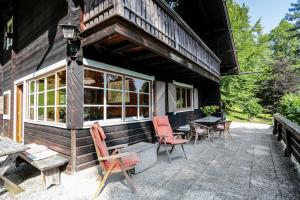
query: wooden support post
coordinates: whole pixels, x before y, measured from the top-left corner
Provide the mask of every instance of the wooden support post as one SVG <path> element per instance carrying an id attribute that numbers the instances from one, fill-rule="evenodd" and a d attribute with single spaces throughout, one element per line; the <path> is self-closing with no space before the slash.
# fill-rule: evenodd
<path id="1" fill-rule="evenodd" d="M 76 133 L 77 131 L 73 129 L 71 131 L 71 174 L 75 174 L 77 171 L 77 160 L 76 145 Z"/>
<path id="2" fill-rule="evenodd" d="M 273 133 L 273 135 L 275 135 L 279 132 L 278 131 L 277 128 L 278 130 L 277 123 L 278 123 L 276 119 L 274 119 Z"/>
<path id="3" fill-rule="evenodd" d="M 286 131 L 286 144 L 285 155 L 286 157 L 290 157 L 291 155 L 291 134 L 287 129 Z"/>
<path id="4" fill-rule="evenodd" d="M 279 123 L 277 123 L 277 133 L 278 133 L 277 137 L 277 141 L 280 141 L 282 138 L 282 125 Z"/>

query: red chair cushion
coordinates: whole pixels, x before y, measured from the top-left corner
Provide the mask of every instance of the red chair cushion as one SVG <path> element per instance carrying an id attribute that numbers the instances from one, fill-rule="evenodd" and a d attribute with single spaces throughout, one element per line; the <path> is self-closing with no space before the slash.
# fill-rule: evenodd
<path id="1" fill-rule="evenodd" d="M 137 156 L 135 155 L 137 154 L 135 154 L 125 157 L 121 158 L 121 159 L 123 163 L 123 167 L 126 168 L 131 167 L 137 164 L 138 162 L 139 164 L 139 160 Z M 113 170 L 121 169 L 121 165 L 118 161 L 117 163 L 113 168 Z M 111 160 L 110 164 L 106 165 L 106 170 L 108 170 L 108 169 L 112 163 L 112 162 Z"/>
<path id="2" fill-rule="evenodd" d="M 223 124 L 219 124 L 215 127 L 217 127 L 217 129 L 222 129 L 223 130 L 225 128 Z"/>

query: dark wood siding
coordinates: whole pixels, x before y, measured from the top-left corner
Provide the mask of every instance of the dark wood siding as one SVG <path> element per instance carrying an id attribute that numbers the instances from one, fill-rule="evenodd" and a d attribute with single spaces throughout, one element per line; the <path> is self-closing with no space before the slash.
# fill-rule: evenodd
<path id="1" fill-rule="evenodd" d="M 107 136 L 106 141 L 107 146 L 113 146 L 121 144 L 132 144 L 144 141 L 147 142 L 152 142 L 153 134 L 153 130 L 152 123 L 151 121 L 145 122 L 125 124 L 120 125 L 108 126 L 103 128 Z M 85 168 L 93 166 L 97 164 L 97 157 L 95 151 L 94 145 L 92 139 L 90 135 L 90 129 L 82 129 L 77 131 L 77 137 L 76 143 L 77 151 L 77 170 L 81 170 Z"/>
<path id="2" fill-rule="evenodd" d="M 173 130 L 179 127 L 180 126 L 188 124 L 188 122 L 201 118 L 201 113 L 199 109 L 197 109 L 197 110 L 185 112 L 176 113 L 176 115 L 175 115 L 172 113 L 168 114 L 169 119 L 171 126 L 173 129 Z"/>
<path id="3" fill-rule="evenodd" d="M 24 138 L 25 144 L 35 143 L 38 144 L 45 145 L 49 148 L 59 153 L 64 157 L 70 160 L 71 150 L 71 134 L 70 130 L 61 128 L 35 124 L 29 123 L 24 123 Z"/>
<path id="4" fill-rule="evenodd" d="M 43 1 L 35 0 L 29 0 L 27 1 L 18 1 L 17 8 L 17 12 L 14 18 L 15 29 L 14 36 L 14 49 L 17 55 L 16 79 L 20 78 L 24 76 L 56 62 L 66 57 L 66 43 L 63 37 L 62 31 L 58 28 L 58 24 L 66 22 L 68 9 L 66 1 L 56 0 L 52 0 L 50 4 Z"/>

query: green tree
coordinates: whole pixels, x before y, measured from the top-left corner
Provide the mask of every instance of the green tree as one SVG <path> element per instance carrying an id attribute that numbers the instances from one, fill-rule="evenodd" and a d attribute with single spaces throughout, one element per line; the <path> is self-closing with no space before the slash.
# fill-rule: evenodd
<path id="1" fill-rule="evenodd" d="M 300 40 L 300 0 L 298 0 L 297 3 L 291 3 L 291 9 L 290 7 L 289 12 L 290 13 L 286 14 L 286 19 L 290 21 L 295 23 L 295 27 L 290 30 L 292 31 L 299 30 L 293 34 L 293 36 L 298 37 Z"/>
<path id="2" fill-rule="evenodd" d="M 285 94 L 281 99 L 279 107 L 280 113 L 282 114 L 292 121 L 299 124 L 300 126 L 300 93 L 296 94 Z"/>
<path id="3" fill-rule="evenodd" d="M 299 89 L 300 78 L 299 69 L 300 62 L 299 53 L 299 48 L 300 40 L 295 37 L 290 37 L 296 33 L 289 31 L 295 28 L 293 24 L 285 20 L 282 20 L 279 25 L 270 32 L 269 36 L 269 47 L 271 50 L 272 61 L 271 64 L 271 73 L 268 79 L 261 81 L 261 89 L 258 95 L 258 97 L 262 99 L 262 103 L 267 109 L 273 113 L 278 111 L 278 106 L 280 99 L 284 94 L 289 93 L 296 93 Z"/>
<path id="4" fill-rule="evenodd" d="M 232 28 L 238 59 L 240 66 L 240 76 L 224 76 L 221 81 L 221 89 L 223 106 L 227 109 L 231 109 L 235 107 L 238 107 L 243 110 L 246 115 L 251 116 L 258 114 L 256 111 L 262 109 L 257 109 L 259 106 L 259 99 L 256 97 L 261 88 L 260 81 L 267 79 L 270 72 L 270 53 L 268 46 L 268 37 L 262 34 L 262 26 L 259 19 L 253 26 L 250 22 L 249 9 L 245 4 L 240 5 L 232 0 L 227 0 L 227 6 Z M 256 110 L 254 113 L 251 109 Z"/>

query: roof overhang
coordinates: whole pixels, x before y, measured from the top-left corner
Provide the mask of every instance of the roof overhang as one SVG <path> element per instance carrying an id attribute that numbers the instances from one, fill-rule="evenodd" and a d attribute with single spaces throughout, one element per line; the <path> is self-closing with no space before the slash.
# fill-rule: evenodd
<path id="1" fill-rule="evenodd" d="M 235 45 L 233 39 L 229 17 L 225 0 L 191 0 L 189 1 L 181 1 L 180 5 L 175 9 L 180 15 L 189 25 L 221 60 L 221 75 L 232 74 L 237 74 L 239 71 L 239 66 L 236 53 Z"/>

